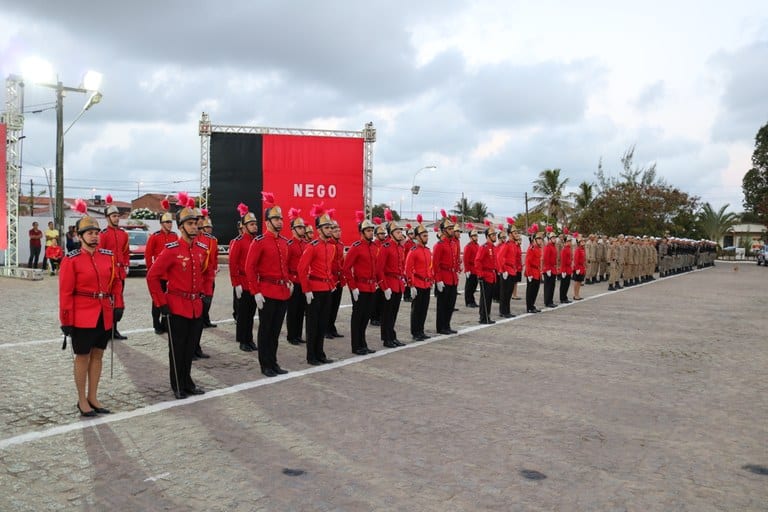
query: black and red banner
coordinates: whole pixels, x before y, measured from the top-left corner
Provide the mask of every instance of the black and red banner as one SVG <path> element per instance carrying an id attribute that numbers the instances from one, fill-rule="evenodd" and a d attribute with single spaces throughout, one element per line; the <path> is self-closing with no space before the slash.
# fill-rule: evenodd
<path id="1" fill-rule="evenodd" d="M 222 244 L 226 244 L 235 236 L 238 217 L 236 207 L 241 202 L 247 204 L 263 224 L 262 191 L 273 193 L 277 204 L 281 206 L 285 220 L 284 236 L 291 237 L 288 225 L 288 212 L 291 207 L 300 209 L 305 223 L 315 223 L 309 214 L 314 204 L 323 204 L 326 209 L 335 209 L 335 218 L 340 224 L 345 246 L 359 238 L 354 211 L 363 209 L 364 197 L 364 141 L 360 138 L 349 138 L 314 136 L 241 134 L 218 133 L 214 132 L 211 136 L 209 207 L 217 236 Z"/>

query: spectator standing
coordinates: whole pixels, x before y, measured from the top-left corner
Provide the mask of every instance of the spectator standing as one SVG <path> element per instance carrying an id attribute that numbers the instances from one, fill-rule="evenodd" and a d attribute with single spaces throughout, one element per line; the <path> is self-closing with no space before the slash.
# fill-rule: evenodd
<path id="1" fill-rule="evenodd" d="M 28 268 L 37 268 L 38 263 L 41 250 L 43 233 L 39 228 L 39 224 L 35 221 L 32 225 L 32 229 L 29 230 L 30 256 L 28 262 Z"/>

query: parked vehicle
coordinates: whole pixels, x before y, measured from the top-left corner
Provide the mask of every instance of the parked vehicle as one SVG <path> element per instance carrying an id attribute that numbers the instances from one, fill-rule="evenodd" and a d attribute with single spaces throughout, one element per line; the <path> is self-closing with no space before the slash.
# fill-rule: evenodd
<path id="1" fill-rule="evenodd" d="M 126 230 L 129 237 L 129 272 L 130 274 L 142 272 L 146 272 L 147 268 L 146 264 L 145 255 L 146 246 L 150 233 L 145 229 L 128 229 Z"/>
<path id="2" fill-rule="evenodd" d="M 757 252 L 757 265 L 764 265 L 768 267 L 768 249 L 764 247 L 764 248 Z"/>

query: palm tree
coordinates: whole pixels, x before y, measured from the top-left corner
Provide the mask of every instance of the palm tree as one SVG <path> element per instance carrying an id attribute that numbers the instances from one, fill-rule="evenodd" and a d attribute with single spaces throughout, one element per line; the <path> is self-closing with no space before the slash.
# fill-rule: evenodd
<path id="1" fill-rule="evenodd" d="M 473 217 L 471 212 L 472 208 L 470 203 L 468 199 L 462 196 L 456 203 L 454 207 L 450 212 L 460 217 L 466 221 L 477 221 Z"/>
<path id="2" fill-rule="evenodd" d="M 725 204 L 719 211 L 715 212 L 709 203 L 704 203 L 700 211 L 697 216 L 697 222 L 702 233 L 710 240 L 717 242 L 721 239 L 730 228 L 739 221 L 739 216 L 732 212 L 724 213 L 730 204 Z"/>
<path id="3" fill-rule="evenodd" d="M 593 184 L 583 181 L 579 186 L 579 190 L 572 195 L 575 205 L 575 209 L 580 212 L 587 208 L 592 202 L 594 198 L 594 188 Z"/>
<path id="4" fill-rule="evenodd" d="M 488 217 L 493 215 L 488 210 L 487 206 L 485 203 L 477 201 L 472 204 L 471 211 L 471 218 L 477 222 L 481 222 Z"/>
<path id="5" fill-rule="evenodd" d="M 571 203 L 563 192 L 568 181 L 568 177 L 561 181 L 560 176 L 561 169 L 546 169 L 539 174 L 539 178 L 533 182 L 533 193 L 536 194 L 530 198 L 538 203 L 534 205 L 533 210 L 546 213 L 548 220 L 552 217 L 555 222 L 567 223 L 567 217 L 572 207 Z"/>

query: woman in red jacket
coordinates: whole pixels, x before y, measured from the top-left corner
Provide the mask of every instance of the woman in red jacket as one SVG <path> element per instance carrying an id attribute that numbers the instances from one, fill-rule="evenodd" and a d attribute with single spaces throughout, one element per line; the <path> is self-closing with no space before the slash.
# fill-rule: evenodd
<path id="1" fill-rule="evenodd" d="M 581 236 L 577 236 L 578 244 L 575 250 L 573 262 L 573 274 L 572 278 L 574 285 L 574 300 L 582 300 L 580 293 L 581 283 L 583 282 L 586 269 L 586 264 L 585 240 Z"/>
<path id="2" fill-rule="evenodd" d="M 541 279 L 542 252 L 543 240 L 543 232 L 537 232 L 534 237 L 531 244 L 528 248 L 525 259 L 525 275 L 527 280 L 526 297 L 526 307 L 528 313 L 537 313 L 541 312 L 535 305 L 540 285 Z"/>
<path id="3" fill-rule="evenodd" d="M 566 241 L 564 244 L 560 254 L 560 266 L 559 270 L 560 278 L 560 285 L 559 292 L 561 304 L 566 304 L 571 302 L 568 298 L 568 291 L 571 280 L 571 275 L 573 272 L 572 239 L 570 235 L 566 235 Z"/>

